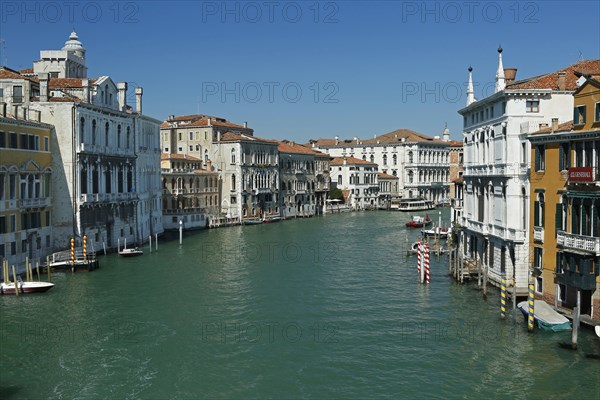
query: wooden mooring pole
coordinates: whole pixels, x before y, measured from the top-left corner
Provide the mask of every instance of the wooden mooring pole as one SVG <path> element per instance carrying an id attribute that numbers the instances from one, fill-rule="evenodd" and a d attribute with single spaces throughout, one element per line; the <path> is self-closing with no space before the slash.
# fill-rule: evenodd
<path id="1" fill-rule="evenodd" d="M 15 292 L 16 296 L 19 296 L 19 291 L 17 277 L 15 267 L 16 266 L 12 265 L 13 278 L 14 282 Z"/>
<path id="2" fill-rule="evenodd" d="M 572 347 L 575 351 L 577 349 L 578 335 L 579 326 L 580 320 L 580 290 L 578 290 L 577 293 L 577 305 L 573 310 L 572 334 Z"/>
<path id="3" fill-rule="evenodd" d="M 488 274 L 488 267 L 487 264 L 483 270 L 483 299 L 486 300 L 487 300 L 487 292 Z"/>

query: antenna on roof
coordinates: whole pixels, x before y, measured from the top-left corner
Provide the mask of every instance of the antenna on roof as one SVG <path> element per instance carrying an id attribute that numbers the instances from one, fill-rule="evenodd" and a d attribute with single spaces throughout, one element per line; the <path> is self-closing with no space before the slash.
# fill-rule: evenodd
<path id="1" fill-rule="evenodd" d="M 577 50 L 579 51 L 579 60 L 583 60 L 583 52 L 581 50 Z"/>

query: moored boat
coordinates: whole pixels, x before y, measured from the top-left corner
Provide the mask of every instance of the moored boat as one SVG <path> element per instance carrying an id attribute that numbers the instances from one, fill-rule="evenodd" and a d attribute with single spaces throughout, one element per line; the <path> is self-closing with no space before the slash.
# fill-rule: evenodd
<path id="1" fill-rule="evenodd" d="M 263 223 L 263 220 L 257 218 L 254 218 L 250 219 L 244 219 L 243 222 L 244 225 L 258 225 Z"/>
<path id="2" fill-rule="evenodd" d="M 417 199 L 404 199 L 399 202 L 397 210 L 401 211 L 416 211 L 429 210 L 434 208 L 434 203 L 430 200 L 421 199 L 415 198 Z"/>
<path id="3" fill-rule="evenodd" d="M 17 286 L 19 293 L 28 293 L 45 292 L 52 288 L 55 284 L 47 282 L 23 281 L 18 281 Z M 2 282 L 0 285 L 0 294 L 15 294 L 15 284 L 12 282 Z"/>
<path id="4" fill-rule="evenodd" d="M 137 248 L 125 248 L 119 251 L 119 255 L 125 257 L 132 257 L 139 256 L 143 255 L 143 251 L 140 249 L 136 247 Z"/>
<path id="5" fill-rule="evenodd" d="M 445 228 L 433 227 L 435 228 L 421 230 L 422 234 L 425 236 L 436 236 L 440 238 L 447 238 L 451 231 L 451 229 L 449 228 Z"/>
<path id="6" fill-rule="evenodd" d="M 534 300 L 534 319 L 538 327 L 543 331 L 550 331 L 554 332 L 571 330 L 571 325 L 568 319 L 553 309 L 543 300 Z M 529 314 L 528 307 L 528 301 L 521 301 L 517 306 L 527 320 Z"/>
<path id="7" fill-rule="evenodd" d="M 271 215 L 273 216 L 268 216 L 264 217 L 263 222 L 266 223 L 270 223 L 279 222 L 281 219 L 282 218 L 278 215 Z"/>
<path id="8" fill-rule="evenodd" d="M 424 217 L 417 215 L 413 215 L 410 221 L 406 222 L 406 226 L 409 227 L 423 227 L 428 225 L 432 222 L 428 215 Z"/>

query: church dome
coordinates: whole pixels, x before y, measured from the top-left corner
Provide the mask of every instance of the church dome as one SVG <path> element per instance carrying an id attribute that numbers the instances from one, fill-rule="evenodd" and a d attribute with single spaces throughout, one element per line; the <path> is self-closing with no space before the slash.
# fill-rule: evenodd
<path id="1" fill-rule="evenodd" d="M 78 39 L 78 37 L 75 31 L 73 31 L 70 35 L 68 40 L 66 41 L 64 47 L 61 49 L 64 50 L 77 51 L 84 52 L 85 50 L 82 44 Z"/>

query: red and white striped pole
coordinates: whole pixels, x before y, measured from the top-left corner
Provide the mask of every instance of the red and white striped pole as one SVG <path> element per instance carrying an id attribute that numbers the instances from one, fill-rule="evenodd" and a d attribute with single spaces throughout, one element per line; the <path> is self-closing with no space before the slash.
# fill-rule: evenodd
<path id="1" fill-rule="evenodd" d="M 421 281 L 421 240 L 422 239 L 418 238 L 417 251 L 417 261 L 418 277 L 420 283 Z"/>
<path id="2" fill-rule="evenodd" d="M 430 284 L 430 249 L 429 244 L 425 244 L 424 259 L 425 278 L 425 282 L 426 284 Z"/>

